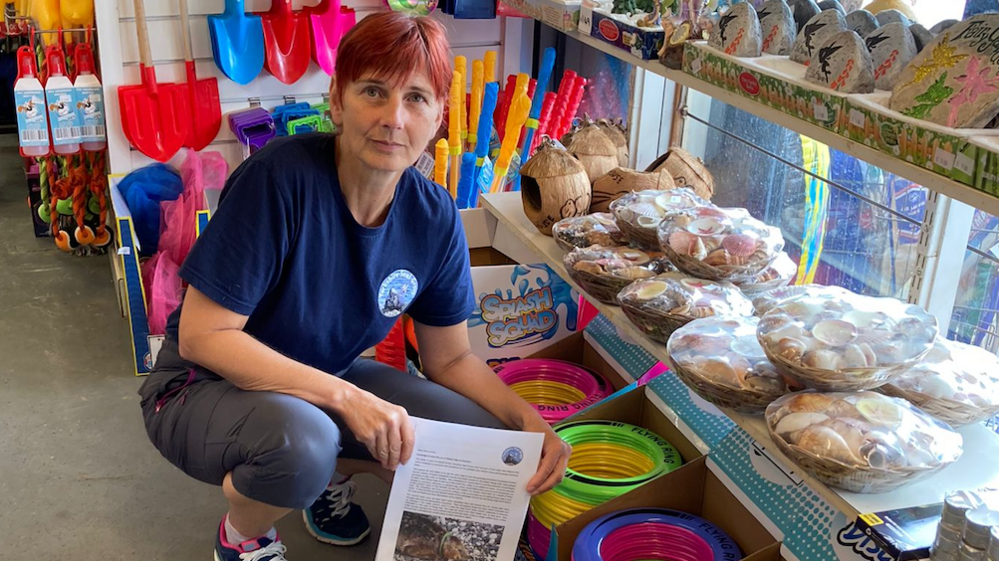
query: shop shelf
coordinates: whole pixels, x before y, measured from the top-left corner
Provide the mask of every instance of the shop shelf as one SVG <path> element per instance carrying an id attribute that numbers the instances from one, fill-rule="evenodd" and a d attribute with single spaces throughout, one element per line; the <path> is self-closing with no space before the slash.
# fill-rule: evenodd
<path id="1" fill-rule="evenodd" d="M 999 485 L 999 464 L 993 460 L 999 456 L 999 435 L 980 424 L 959 429 L 964 439 L 964 454 L 958 462 L 932 476 L 888 493 L 866 494 L 849 493 L 828 487 L 802 471 L 794 471 L 812 489 L 851 520 L 864 513 L 929 504 L 941 501 L 947 491 Z M 553 238 L 540 233 L 524 214 L 520 193 L 501 193 L 484 196 L 482 205 L 497 218 L 500 226 L 506 229 L 579 292 L 586 294 L 567 274 L 563 262 L 564 251 L 557 246 Z M 648 338 L 631 324 L 620 308 L 592 301 L 593 305 L 623 333 L 660 361 L 666 362 L 665 346 Z M 771 455 L 792 470 L 796 465 L 773 445 L 762 417 L 741 415 L 729 410 L 721 411 Z M 697 421 L 680 416 L 678 420 L 689 425 Z"/>

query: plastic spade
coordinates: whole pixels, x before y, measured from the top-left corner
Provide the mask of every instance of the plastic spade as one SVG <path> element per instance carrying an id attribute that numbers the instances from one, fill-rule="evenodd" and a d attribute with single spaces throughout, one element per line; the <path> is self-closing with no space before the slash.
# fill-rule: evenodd
<path id="1" fill-rule="evenodd" d="M 155 69 L 152 64 L 143 4 L 143 0 L 134 0 L 139 48 L 141 85 L 119 86 L 118 91 L 123 126 L 126 136 L 137 149 L 147 156 L 162 162 L 168 161 L 182 146 L 188 134 L 189 125 L 188 114 L 190 110 L 187 88 L 171 83 L 157 84 Z"/>
<path id="2" fill-rule="evenodd" d="M 265 52 L 265 66 L 270 73 L 285 84 L 292 84 L 305 74 L 310 61 L 311 41 L 308 18 L 302 13 L 292 11 L 292 0 L 272 0 L 271 10 L 261 15 L 264 36 Z"/>
<path id="3" fill-rule="evenodd" d="M 218 134 L 221 124 L 221 110 L 217 79 L 213 77 L 200 79 L 197 78 L 191 47 L 187 5 L 187 0 L 179 0 L 182 34 L 186 69 L 188 94 L 190 107 L 189 118 L 190 122 L 188 135 L 184 145 L 197 151 L 201 150 L 214 140 Z"/>
<path id="4" fill-rule="evenodd" d="M 260 16 L 245 14 L 244 0 L 226 0 L 224 13 L 217 15 L 209 15 L 207 19 L 210 33 L 214 60 L 219 69 L 234 82 L 245 85 L 252 81 L 262 71 L 264 64 L 264 36 Z"/>
<path id="5" fill-rule="evenodd" d="M 322 0 L 318 6 L 304 8 L 310 20 L 312 36 L 312 58 L 326 74 L 332 76 L 335 70 L 335 63 L 338 46 L 341 39 L 356 22 L 356 15 L 354 10 L 341 6 L 340 0 Z"/>

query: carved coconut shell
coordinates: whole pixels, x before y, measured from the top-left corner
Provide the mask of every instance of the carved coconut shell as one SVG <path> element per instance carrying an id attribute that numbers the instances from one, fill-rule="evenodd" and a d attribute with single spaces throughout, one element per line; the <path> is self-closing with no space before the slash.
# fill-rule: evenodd
<path id="1" fill-rule="evenodd" d="M 600 127 L 592 121 L 585 124 L 572 134 L 566 147 L 568 151 L 578 159 L 586 171 L 591 183 L 618 166 L 618 150 L 614 143 Z"/>
<path id="2" fill-rule="evenodd" d="M 646 171 L 659 171 L 663 169 L 667 170 L 674 180 L 676 187 L 689 187 L 699 196 L 709 201 L 714 191 L 714 178 L 704 165 L 703 161 L 679 147 L 673 147 L 649 166 Z"/>
<path id="3" fill-rule="evenodd" d="M 669 172 L 664 169 L 657 172 L 642 172 L 622 167 L 618 167 L 596 180 L 593 184 L 592 202 L 590 208 L 591 212 L 608 212 L 610 203 L 631 191 L 654 190 L 666 190 L 675 188 L 676 184 Z"/>
<path id="4" fill-rule="evenodd" d="M 551 140 L 545 140 L 534 154 L 521 168 L 521 188 L 523 207 L 526 215 L 542 234 L 552 236 L 552 225 L 563 219 L 589 214 L 591 195 L 591 185 L 583 165 L 568 152 L 559 148 Z"/>
<path id="5" fill-rule="evenodd" d="M 615 145 L 617 149 L 618 163 L 619 167 L 627 167 L 629 158 L 628 140 L 622 127 L 619 122 L 613 122 L 608 119 L 598 119 L 597 124 L 611 140 Z"/>

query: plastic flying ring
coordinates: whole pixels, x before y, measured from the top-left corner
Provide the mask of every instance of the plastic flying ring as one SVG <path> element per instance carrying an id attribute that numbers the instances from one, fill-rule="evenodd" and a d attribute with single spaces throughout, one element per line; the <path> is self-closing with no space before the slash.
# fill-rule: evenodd
<path id="1" fill-rule="evenodd" d="M 384 4 L 393 11 L 404 13 L 411 16 L 427 16 L 437 8 L 438 0 L 384 0 Z"/>
<path id="2" fill-rule="evenodd" d="M 533 406 L 546 421 L 553 424 L 602 400 L 610 394 L 612 385 L 602 376 L 586 368 L 569 362 L 551 359 L 524 359 L 499 365 L 493 369 L 502 381 Z"/>
<path id="3" fill-rule="evenodd" d="M 572 561 L 630 561 L 636 559 L 669 559 L 677 561 L 732 561 L 742 558 L 741 550 L 732 538 L 719 528 L 701 517 L 675 510 L 656 508 L 638 508 L 619 511 L 599 518 L 585 527 L 575 541 L 572 553 Z"/>

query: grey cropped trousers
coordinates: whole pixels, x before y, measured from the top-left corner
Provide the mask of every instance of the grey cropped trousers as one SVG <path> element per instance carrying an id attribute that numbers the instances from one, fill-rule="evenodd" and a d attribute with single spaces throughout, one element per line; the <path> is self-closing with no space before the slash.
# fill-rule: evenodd
<path id="1" fill-rule="evenodd" d="M 304 400 L 284 394 L 240 390 L 224 379 L 195 381 L 167 399 L 157 396 L 145 397 L 141 403 L 148 437 L 163 456 L 189 476 L 209 484 L 220 485 L 227 473 L 232 472 L 232 482 L 238 492 L 252 499 L 275 506 L 297 509 L 308 508 L 329 485 L 339 458 L 375 461 L 367 450 L 355 437 L 341 418 Z M 368 359 L 359 359 L 340 376 L 345 380 L 387 401 L 405 408 L 411 416 L 472 426 L 506 428 L 499 420 L 469 399 L 435 383 Z M 159 369 L 150 376 L 172 375 Z M 160 354 L 158 365 L 166 358 Z"/>

